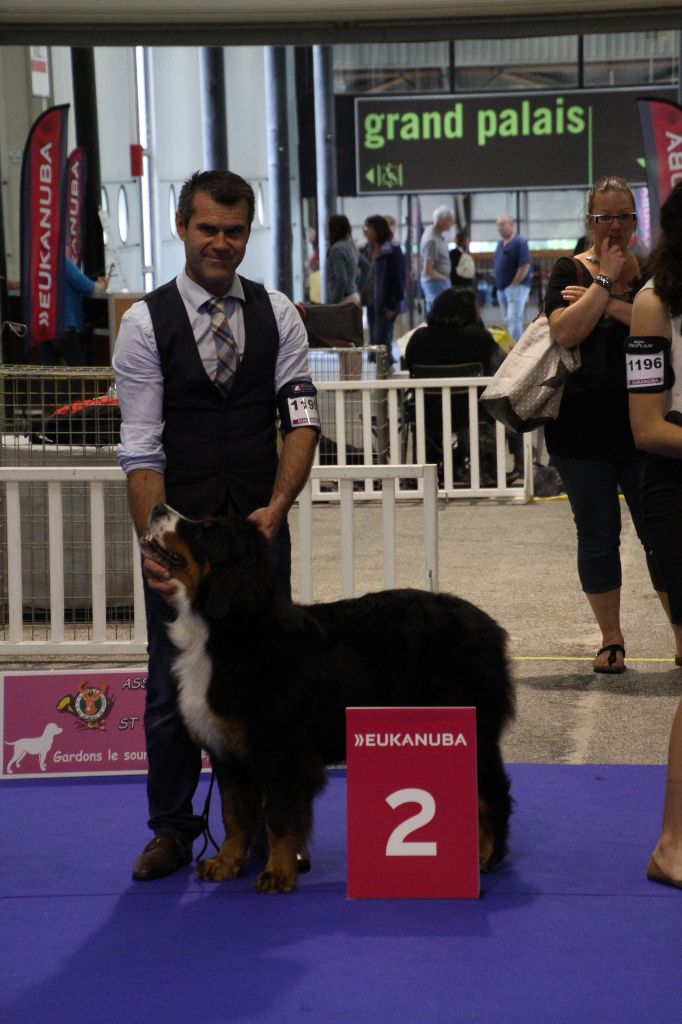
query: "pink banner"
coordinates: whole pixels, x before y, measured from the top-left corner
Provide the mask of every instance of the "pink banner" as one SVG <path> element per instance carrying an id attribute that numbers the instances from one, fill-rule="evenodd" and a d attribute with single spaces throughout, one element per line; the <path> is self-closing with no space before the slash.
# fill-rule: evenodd
<path id="1" fill-rule="evenodd" d="M 646 168 L 650 205 L 652 232 L 654 236 L 658 232 L 660 208 L 674 185 L 682 179 L 682 107 L 673 102 L 665 100 L 642 98 L 638 102 Z"/>
<path id="2" fill-rule="evenodd" d="M 147 674 L 144 669 L 114 669 L 109 671 L 77 671 L 5 673 L 0 679 L 0 733 L 2 737 L 2 770 L 0 777 L 4 779 L 107 774 L 140 774 L 147 770 L 143 720 Z M 204 754 L 204 768 L 209 767 L 208 757 Z"/>
<path id="3" fill-rule="evenodd" d="M 66 138 L 68 103 L 45 110 L 33 125 L 24 150 L 21 177 L 21 286 L 23 319 L 28 329 L 27 336 L 30 347 L 61 336 L 63 325 L 63 282 L 64 278 Z"/>
<path id="4" fill-rule="evenodd" d="M 67 221 L 66 236 L 66 256 L 80 268 L 82 258 L 82 230 L 83 220 L 82 215 L 85 191 L 86 169 L 86 158 L 84 148 L 76 147 L 69 155 L 67 163 L 66 188 Z"/>

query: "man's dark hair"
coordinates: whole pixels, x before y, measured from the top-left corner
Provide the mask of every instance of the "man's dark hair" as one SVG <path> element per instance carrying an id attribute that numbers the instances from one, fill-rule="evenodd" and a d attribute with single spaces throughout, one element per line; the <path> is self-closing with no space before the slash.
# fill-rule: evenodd
<path id="1" fill-rule="evenodd" d="M 252 224 L 255 214 L 255 198 L 251 186 L 237 174 L 226 170 L 222 171 L 195 171 L 183 184 L 177 204 L 177 213 L 182 225 L 186 228 L 194 211 L 194 198 L 197 192 L 205 193 L 216 203 L 227 206 L 233 206 L 243 200 L 247 202 L 249 226 Z"/>

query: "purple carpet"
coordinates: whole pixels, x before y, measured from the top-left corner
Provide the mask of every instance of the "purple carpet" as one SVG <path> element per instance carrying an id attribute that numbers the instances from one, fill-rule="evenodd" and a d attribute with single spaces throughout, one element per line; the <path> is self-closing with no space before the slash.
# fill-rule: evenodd
<path id="1" fill-rule="evenodd" d="M 661 766 L 552 766 L 519 764 L 510 766 L 515 807 L 509 860 L 496 874 L 483 877 L 481 900 L 348 901 L 345 896 L 345 775 L 335 771 L 317 804 L 312 873 L 302 877 L 299 892 L 284 896 L 259 896 L 252 890 L 253 874 L 231 883 L 198 883 L 189 868 L 155 883 L 133 883 L 130 878 L 131 860 L 146 841 L 144 781 L 139 778 L 2 782 L 0 789 L 3 828 L 0 850 L 0 1019 L 8 1024 L 260 1024 L 366 1024 L 483 1022 L 487 1024 L 633 1024 L 682 1019 L 682 892 L 647 882 L 643 871 L 660 823 L 664 770 Z M 216 794 L 211 815 L 215 838 L 222 836 Z"/>

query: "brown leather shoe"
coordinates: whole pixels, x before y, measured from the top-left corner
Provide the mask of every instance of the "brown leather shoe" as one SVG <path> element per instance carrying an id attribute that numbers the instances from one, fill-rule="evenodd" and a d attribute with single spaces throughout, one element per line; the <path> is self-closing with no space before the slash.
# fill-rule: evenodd
<path id="1" fill-rule="evenodd" d="M 136 859 L 133 865 L 132 876 L 134 880 L 153 880 L 170 874 L 191 861 L 191 850 L 186 847 L 175 837 L 164 835 L 154 837 Z"/>

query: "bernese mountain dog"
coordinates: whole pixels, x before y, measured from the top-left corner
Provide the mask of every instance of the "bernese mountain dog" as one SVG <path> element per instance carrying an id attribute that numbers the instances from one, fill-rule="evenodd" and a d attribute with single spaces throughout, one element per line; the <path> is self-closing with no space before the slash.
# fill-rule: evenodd
<path id="1" fill-rule="evenodd" d="M 482 871 L 494 869 L 506 853 L 511 797 L 499 745 L 502 729 L 514 714 L 514 695 L 506 654 L 506 633 L 491 617 L 467 601 L 451 595 L 411 589 L 386 590 L 356 598 L 304 606 L 286 601 L 275 583 L 267 542 L 253 523 L 240 517 L 190 521 L 166 505 L 159 505 L 151 512 L 149 535 L 141 542 L 144 554 L 167 567 L 177 584 L 173 599 L 176 615 L 168 630 L 176 652 L 174 667 L 181 713 L 192 738 L 210 754 L 221 795 L 225 839 L 216 857 L 198 862 L 198 877 L 213 880 L 234 879 L 242 871 L 255 833 L 263 824 L 268 848 L 267 864 L 254 883 L 259 892 L 287 892 L 296 888 L 299 851 L 304 849 L 312 828 L 314 796 L 325 786 L 327 766 L 345 761 L 345 709 L 350 706 L 474 706 L 476 710 L 479 811 L 479 860 Z"/>

